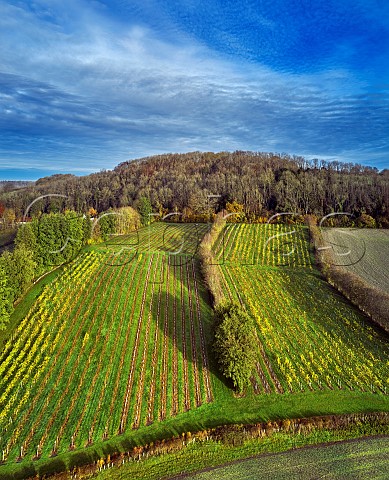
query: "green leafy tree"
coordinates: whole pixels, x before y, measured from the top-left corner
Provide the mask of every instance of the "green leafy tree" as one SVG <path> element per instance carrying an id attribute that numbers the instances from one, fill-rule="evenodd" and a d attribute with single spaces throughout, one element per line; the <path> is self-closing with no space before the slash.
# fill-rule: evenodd
<path id="1" fill-rule="evenodd" d="M 10 290 L 11 302 L 13 303 L 18 298 L 25 293 L 25 292 L 31 285 L 36 272 L 36 263 L 33 258 L 33 253 L 23 246 L 18 246 L 12 253 L 8 251 L 4 252 L 2 256 L 2 262 L 8 282 Z"/>
<path id="2" fill-rule="evenodd" d="M 139 198 L 138 205 L 138 211 L 141 217 L 141 222 L 143 226 L 149 225 L 151 221 L 151 217 L 150 215 L 152 212 L 152 208 L 150 200 L 148 197 L 143 196 Z"/>
<path id="3" fill-rule="evenodd" d="M 99 218 L 98 225 L 99 228 L 98 231 L 102 239 L 105 241 L 112 235 L 116 233 L 116 228 L 117 222 L 116 213 L 112 210 L 110 210 L 104 214 Z"/>
<path id="4" fill-rule="evenodd" d="M 63 226 L 64 230 L 63 237 L 65 238 L 66 246 L 64 244 L 64 256 L 66 261 L 70 261 L 77 256 L 81 249 L 83 244 L 85 243 L 84 238 L 85 232 L 84 227 L 84 219 L 83 215 L 77 213 L 69 210 L 65 212 Z"/>
<path id="5" fill-rule="evenodd" d="M 82 224 L 83 234 L 83 244 L 86 244 L 91 237 L 92 233 L 92 225 L 93 225 L 90 217 L 88 216 L 90 215 L 85 215 L 83 218 Z"/>
<path id="6" fill-rule="evenodd" d="M 33 226 L 33 223 L 27 223 L 20 226 L 17 233 L 15 240 L 15 246 L 23 246 L 32 251 L 35 251 L 37 247 L 37 243 L 36 232 Z"/>
<path id="7" fill-rule="evenodd" d="M 76 257 L 80 250 L 82 245 L 86 243 L 91 234 L 91 221 L 83 215 L 68 209 L 65 213 L 53 213 L 41 215 L 39 219 L 34 219 L 32 223 L 32 227 L 35 232 L 37 246 L 32 248 L 30 238 L 28 237 L 27 247 L 34 250 L 34 259 L 38 264 L 43 266 L 58 265 L 71 260 Z M 24 232 L 23 238 L 27 237 Z"/>
<path id="8" fill-rule="evenodd" d="M 256 356 L 255 347 L 256 342 L 254 332 L 253 321 L 249 314 L 238 305 L 234 303 L 229 302 L 220 304 L 215 311 L 215 323 L 214 350 L 221 370 L 224 376 L 232 380 L 234 386 L 238 392 L 242 392 L 246 386 L 248 384 L 254 368 Z"/>
<path id="9" fill-rule="evenodd" d="M 12 310 L 11 291 L 8 285 L 8 279 L 3 264 L 2 266 L 2 261 L 0 258 L 0 330 L 4 330 L 9 322 L 10 314 Z"/>
<path id="10" fill-rule="evenodd" d="M 37 238 L 37 222 L 35 219 L 34 221 L 20 226 L 18 230 L 16 235 L 15 242 L 16 247 L 23 247 L 31 252 L 32 252 L 33 259 L 36 263 L 37 272 L 35 272 L 37 275 L 41 273 L 42 269 L 42 260 L 39 254 L 39 248 Z"/>
<path id="11" fill-rule="evenodd" d="M 65 260 L 62 249 L 66 241 L 67 235 L 65 229 L 65 220 L 63 215 L 54 213 L 44 214 L 39 218 L 39 220 L 37 227 L 37 236 L 39 257 L 41 257 L 43 265 L 58 265 L 64 262 Z"/>

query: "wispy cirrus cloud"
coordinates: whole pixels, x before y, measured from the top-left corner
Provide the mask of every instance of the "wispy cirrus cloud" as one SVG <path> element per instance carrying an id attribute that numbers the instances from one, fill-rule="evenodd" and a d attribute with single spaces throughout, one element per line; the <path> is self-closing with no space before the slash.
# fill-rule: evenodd
<path id="1" fill-rule="evenodd" d="M 73 0 L 69 3 L 38 1 L 28 7 L 24 2 L 0 2 L 0 40 L 2 45 L 0 61 L 0 170 L 18 165 L 40 165 L 43 170 L 82 173 L 112 167 L 121 161 L 140 156 L 170 151 L 251 149 L 265 151 L 278 151 L 373 164 L 382 168 L 387 166 L 389 123 L 389 99 L 387 87 L 371 88 L 370 79 L 348 65 L 328 64 L 319 68 L 280 68 L 244 53 L 245 38 L 233 47 L 232 39 L 224 56 L 216 42 L 207 41 L 207 36 L 195 35 L 199 25 L 179 24 L 181 10 L 175 14 L 159 5 L 154 13 L 140 5 L 123 2 L 114 10 L 106 5 Z M 266 29 L 274 27 L 270 16 L 262 15 L 254 20 Z M 211 28 L 219 28 L 220 35 L 227 35 L 228 29 L 215 23 Z"/>

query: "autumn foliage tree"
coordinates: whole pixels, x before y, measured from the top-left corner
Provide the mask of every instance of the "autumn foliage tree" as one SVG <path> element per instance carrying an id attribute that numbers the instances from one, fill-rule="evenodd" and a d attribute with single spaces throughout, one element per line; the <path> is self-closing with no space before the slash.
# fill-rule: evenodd
<path id="1" fill-rule="evenodd" d="M 245 220 L 244 206 L 243 204 L 239 204 L 238 202 L 234 200 L 233 202 L 227 202 L 225 208 L 228 219 L 227 221 L 230 223 L 236 223 Z"/>
<path id="2" fill-rule="evenodd" d="M 6 227 L 13 227 L 15 222 L 16 217 L 15 212 L 13 208 L 5 208 L 2 215 Z"/>
<path id="3" fill-rule="evenodd" d="M 164 210 L 171 212 L 177 211 L 184 214 L 181 218 L 187 221 L 202 221 L 201 217 L 210 216 L 229 205 L 230 213 L 241 213 L 233 210 L 243 204 L 242 221 L 256 222 L 277 212 L 296 212 L 302 214 L 314 214 L 321 217 L 329 213 L 343 211 L 351 212 L 357 217 L 363 212 L 379 221 L 378 226 L 386 227 L 389 221 L 389 210 L 388 169 L 381 172 L 374 168 L 355 164 L 320 160 L 273 153 L 236 151 L 232 152 L 192 152 L 185 154 L 166 154 L 125 162 L 110 171 L 102 171 L 88 176 L 59 175 L 43 178 L 26 187 L 9 192 L 0 189 L 0 201 L 6 207 L 15 209 L 16 218 L 22 218 L 27 206 L 39 196 L 54 192 L 66 196 L 66 200 L 60 197 L 49 200 L 52 206 L 56 205 L 56 211 L 44 202 L 37 202 L 30 211 L 34 214 L 60 211 L 66 207 L 86 214 L 91 206 L 99 213 L 125 206 L 138 208 L 145 225 L 150 221 L 149 213 Z"/>

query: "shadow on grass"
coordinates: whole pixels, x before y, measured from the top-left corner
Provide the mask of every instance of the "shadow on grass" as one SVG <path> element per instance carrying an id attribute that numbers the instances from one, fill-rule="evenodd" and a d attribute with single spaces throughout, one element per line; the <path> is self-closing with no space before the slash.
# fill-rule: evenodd
<path id="1" fill-rule="evenodd" d="M 162 288 L 161 308 L 165 310 L 159 314 L 165 317 L 166 324 L 159 322 L 160 334 L 167 334 L 177 351 L 181 353 L 178 357 L 182 362 L 187 361 L 188 371 L 192 371 L 195 361 L 199 366 L 200 380 L 202 381 L 202 372 L 200 368 L 204 368 L 203 350 L 206 356 L 207 368 L 211 375 L 211 386 L 213 375 L 229 390 L 231 386 L 219 370 L 215 360 L 212 348 L 213 336 L 213 312 L 210 301 L 210 297 L 203 282 L 198 261 L 190 257 L 181 259 L 172 255 L 158 275 L 158 283 Z M 159 292 L 153 294 L 153 305 L 157 305 L 159 301 Z M 194 339 L 195 350 L 194 361 L 192 357 L 192 339 Z M 168 389 L 174 379 L 168 377 Z M 153 322 L 159 321 L 153 311 Z"/>

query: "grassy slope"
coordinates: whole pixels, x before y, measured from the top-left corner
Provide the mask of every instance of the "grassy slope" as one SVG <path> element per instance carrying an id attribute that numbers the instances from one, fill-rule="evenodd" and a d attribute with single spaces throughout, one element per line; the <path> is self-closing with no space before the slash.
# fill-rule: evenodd
<path id="1" fill-rule="evenodd" d="M 108 479 L 123 480 L 130 478 L 133 480 L 142 479 L 154 480 L 164 478 L 222 479 L 229 478 L 245 479 L 260 478 L 266 479 L 271 478 L 317 478 L 325 474 L 332 474 L 331 478 L 345 478 L 346 474 L 360 472 L 371 475 L 378 472 L 382 474 L 386 472 L 389 437 L 381 437 L 358 439 L 358 432 L 356 428 L 345 431 L 331 431 L 324 430 L 306 435 L 276 434 L 269 438 L 248 440 L 242 446 L 234 446 L 212 441 L 194 443 L 177 453 L 172 453 L 157 457 L 148 458 L 138 462 L 131 461 L 118 468 L 100 472 L 95 476 L 100 480 Z M 201 469 L 205 471 L 192 474 Z M 326 442 L 338 442 L 330 445 Z"/>
<path id="2" fill-rule="evenodd" d="M 275 480 L 296 478 L 300 479 L 319 478 L 353 478 L 357 477 L 382 478 L 387 474 L 389 449 L 389 437 L 380 437 L 327 445 L 296 450 L 289 452 L 263 456 L 200 473 L 187 477 L 196 480 L 220 479 L 233 478 L 238 480 L 265 479 L 271 478 Z"/>
<path id="3" fill-rule="evenodd" d="M 45 276 L 28 290 L 22 300 L 18 302 L 12 314 L 6 330 L 2 331 L 0 329 L 0 347 L 9 338 L 22 319 L 26 316 L 28 312 L 36 300 L 41 294 L 45 286 L 51 283 L 60 275 L 64 268 L 59 267 Z"/>

